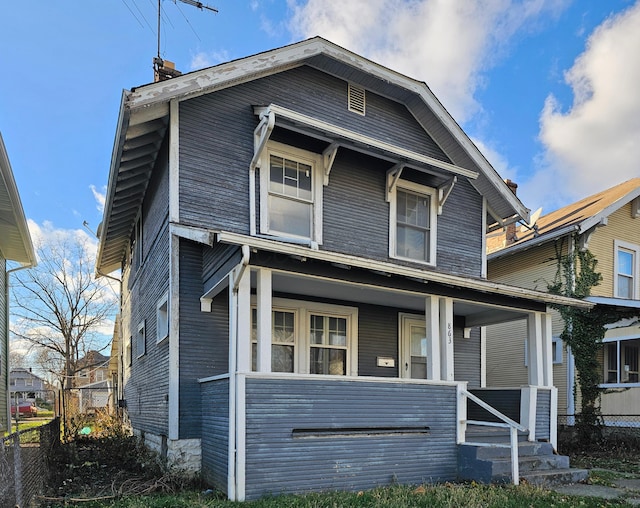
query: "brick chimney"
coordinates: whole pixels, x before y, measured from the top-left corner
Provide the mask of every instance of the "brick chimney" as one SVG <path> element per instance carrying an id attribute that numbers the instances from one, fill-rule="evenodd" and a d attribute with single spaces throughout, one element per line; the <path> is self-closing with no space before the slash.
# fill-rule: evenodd
<path id="1" fill-rule="evenodd" d="M 505 229 L 505 246 L 508 246 L 512 244 L 517 240 L 516 227 L 516 223 L 514 222 L 507 225 Z M 515 195 L 517 195 L 518 184 L 509 179 L 506 179 L 505 182 L 507 186 L 511 191 Z"/>

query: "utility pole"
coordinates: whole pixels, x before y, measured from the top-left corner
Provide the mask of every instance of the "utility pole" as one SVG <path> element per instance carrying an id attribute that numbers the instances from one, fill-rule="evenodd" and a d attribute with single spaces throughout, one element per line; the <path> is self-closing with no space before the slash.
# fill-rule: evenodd
<path id="1" fill-rule="evenodd" d="M 181 72 L 175 69 L 173 62 L 163 60 L 160 55 L 161 41 L 161 0 L 158 0 L 157 5 L 158 12 L 157 21 L 157 55 L 153 58 L 154 76 L 154 82 L 163 81 L 181 75 Z M 195 7 L 201 10 L 208 10 L 218 14 L 218 11 L 216 8 L 206 5 L 199 1 L 195 0 L 173 0 L 175 4 L 178 1 Z"/>

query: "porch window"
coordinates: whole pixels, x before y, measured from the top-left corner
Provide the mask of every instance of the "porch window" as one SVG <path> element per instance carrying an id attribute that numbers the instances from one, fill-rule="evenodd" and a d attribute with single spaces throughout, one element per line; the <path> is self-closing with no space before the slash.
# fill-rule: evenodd
<path id="1" fill-rule="evenodd" d="M 609 342 L 604 344 L 603 365 L 604 363 L 604 382 L 607 384 L 623 384 L 640 383 L 640 339 L 634 339 L 632 340 L 621 340 Z"/>
<path id="2" fill-rule="evenodd" d="M 311 314 L 310 319 L 310 373 L 317 374 L 346 375 L 347 371 L 346 367 L 347 353 L 347 320 L 343 318 L 324 315 L 319 315 Z"/>
<path id="3" fill-rule="evenodd" d="M 289 372 L 307 374 L 338 375 L 357 375 L 357 331 L 358 313 L 357 308 L 315 302 L 302 301 L 279 298 L 272 298 L 272 357 L 271 368 L 272 372 Z M 251 321 L 252 331 L 252 346 L 251 350 L 252 370 L 257 370 L 257 310 L 255 297 L 252 303 Z"/>
<path id="4" fill-rule="evenodd" d="M 313 241 L 320 243 L 321 239 L 322 179 L 318 154 L 274 142 L 269 142 L 265 159 L 268 163 L 268 168 L 261 168 L 261 202 L 260 229 L 262 233 L 281 237 Z"/>
<path id="5" fill-rule="evenodd" d="M 272 335 L 271 368 L 272 372 L 294 372 L 295 362 L 295 312 L 280 310 L 274 310 L 272 313 Z M 257 309 L 252 307 L 252 370 L 256 372 L 257 368 Z"/>
<path id="6" fill-rule="evenodd" d="M 436 243 L 436 193 L 435 189 L 406 181 L 399 181 L 390 195 L 390 256 L 430 264 L 435 264 Z"/>
<path id="7" fill-rule="evenodd" d="M 638 252 L 640 249 L 638 246 L 619 241 L 615 241 L 615 255 L 614 268 L 615 272 L 614 287 L 615 294 L 618 298 L 633 299 L 637 298 L 638 274 Z"/>

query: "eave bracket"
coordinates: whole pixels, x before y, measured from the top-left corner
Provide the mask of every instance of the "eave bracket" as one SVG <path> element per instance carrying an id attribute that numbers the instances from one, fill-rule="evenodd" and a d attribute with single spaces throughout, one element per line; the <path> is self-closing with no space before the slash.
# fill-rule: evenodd
<path id="1" fill-rule="evenodd" d="M 387 180 L 388 184 L 386 190 L 386 201 L 390 203 L 391 201 L 391 197 L 399 179 L 405 166 L 405 163 L 400 163 L 395 164 L 392 168 L 387 171 Z"/>
<path id="2" fill-rule="evenodd" d="M 445 203 L 453 189 L 454 186 L 457 181 L 457 176 L 453 176 L 452 178 L 438 188 L 438 215 L 442 215 L 442 210 Z"/>
<path id="3" fill-rule="evenodd" d="M 326 187 L 329 183 L 329 176 L 339 147 L 339 143 L 331 143 L 322 153 L 323 157 L 324 175 L 324 184 Z"/>

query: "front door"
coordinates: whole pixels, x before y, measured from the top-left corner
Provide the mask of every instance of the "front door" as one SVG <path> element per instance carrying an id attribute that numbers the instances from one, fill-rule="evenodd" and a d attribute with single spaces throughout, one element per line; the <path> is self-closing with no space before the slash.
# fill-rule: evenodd
<path id="1" fill-rule="evenodd" d="M 421 316 L 400 314 L 400 352 L 401 362 L 399 366 L 400 377 L 418 379 L 427 379 L 427 343 L 425 318 Z"/>

